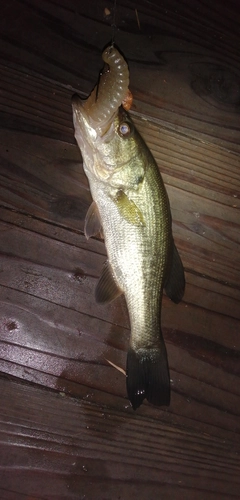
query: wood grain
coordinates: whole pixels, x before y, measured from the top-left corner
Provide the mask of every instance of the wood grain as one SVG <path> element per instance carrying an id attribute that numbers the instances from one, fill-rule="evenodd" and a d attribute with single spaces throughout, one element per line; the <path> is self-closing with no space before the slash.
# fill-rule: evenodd
<path id="1" fill-rule="evenodd" d="M 238 498 L 239 484 L 239 463 L 237 454 L 229 445 L 206 435 L 191 433 L 165 425 L 148 417 L 143 417 L 130 413 L 126 414 L 87 402 L 79 402 L 35 388 L 19 385 L 0 380 L 3 409 L 1 417 L 1 443 L 5 443 L 2 459 L 4 466 L 2 477 L 4 484 L 1 493 L 8 489 L 13 492 L 17 490 L 25 499 L 27 495 L 39 498 L 75 498 L 104 499 L 111 498 L 126 499 L 130 495 L 135 499 L 155 498 L 162 495 L 167 498 L 192 499 L 193 490 L 197 499 L 206 498 Z M 19 476 L 23 466 L 22 481 L 19 489 Z M 16 439 L 19 452 L 15 455 Z M 45 480 L 39 478 L 38 469 Z"/>
<path id="2" fill-rule="evenodd" d="M 0 386 L 1 393 L 0 426 L 0 497 L 5 500 L 67 499 L 114 500 L 161 498 L 172 499 L 222 499 L 239 498 L 240 370 L 240 259 L 239 255 L 240 231 L 239 205 L 240 191 L 239 124 L 240 86 L 239 26 L 240 16 L 237 2 L 199 2 L 117 1 L 116 41 L 128 60 L 134 101 L 131 115 L 158 163 L 170 198 L 175 239 L 184 263 L 187 285 L 184 300 L 177 306 L 163 296 L 162 326 L 169 357 L 172 392 L 170 408 L 155 408 L 146 403 L 135 413 L 127 401 L 124 375 L 108 364 L 107 359 L 124 369 L 130 333 L 127 309 L 123 296 L 105 308 L 94 303 L 94 289 L 106 256 L 104 243 L 96 238 L 86 241 L 83 232 L 85 214 L 91 201 L 87 180 L 83 172 L 81 156 L 74 140 L 70 95 L 77 91 L 83 98 L 92 90 L 102 65 L 101 51 L 111 38 L 112 6 L 103 1 L 51 0 L 10 0 L 1 6 L 0 29 Z"/>
<path id="3" fill-rule="evenodd" d="M 239 152 L 239 123 L 238 114 L 239 104 L 240 74 L 238 46 L 239 36 L 238 30 L 239 14 L 234 4 L 219 5 L 218 9 L 213 9 L 203 3 L 197 2 L 192 6 L 172 2 L 166 7 L 164 3 L 159 6 L 153 2 L 147 6 L 144 1 L 138 2 L 137 9 L 141 25 L 139 30 L 136 17 L 136 2 L 122 2 L 118 3 L 118 23 L 117 42 L 128 59 L 130 68 L 131 84 L 135 100 L 135 111 L 140 115 L 144 115 L 160 124 L 167 124 L 194 137 L 203 137 L 210 141 Z M 20 84 L 26 79 L 45 79 L 45 93 L 48 80 L 55 84 L 57 93 L 52 95 L 53 102 L 59 99 L 62 87 L 88 94 L 96 81 L 96 75 L 101 67 L 101 50 L 111 37 L 111 18 L 104 15 L 105 4 L 104 0 L 79 3 L 75 0 L 68 2 L 51 2 L 43 0 L 40 5 L 38 1 L 16 0 L 14 4 L 14 16 L 11 12 L 11 29 L 6 21 L 10 13 L 11 7 L 9 3 L 4 7 L 0 29 L 2 34 L 3 54 L 3 61 L 14 70 L 23 73 Z M 9 124 L 14 126 L 16 117 L 29 114 L 25 95 L 35 100 L 39 95 L 38 83 L 34 83 L 35 92 L 29 92 L 28 85 L 23 90 L 23 104 Z M 2 109 L 6 110 L 6 96 L 11 103 L 12 111 L 16 106 L 12 94 L 14 83 L 12 76 L 8 80 L 7 88 L 2 95 Z M 53 105 L 51 115 L 57 112 L 58 116 L 53 125 L 53 129 L 61 127 L 60 135 L 64 132 L 63 120 L 67 113 L 66 106 L 62 107 L 60 114 Z M 48 105 L 41 92 L 36 105 L 42 104 L 37 120 L 41 120 Z"/>

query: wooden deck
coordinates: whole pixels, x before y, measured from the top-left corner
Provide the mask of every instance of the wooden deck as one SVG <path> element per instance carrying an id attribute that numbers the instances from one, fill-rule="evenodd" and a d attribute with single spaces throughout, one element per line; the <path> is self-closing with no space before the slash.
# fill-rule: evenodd
<path id="1" fill-rule="evenodd" d="M 240 27 L 240 9 L 238 0 L 207 1 L 117 0 L 116 41 L 129 62 L 131 88 L 134 98 L 132 117 L 156 158 L 169 194 L 172 210 L 174 235 L 185 267 L 187 284 L 184 300 L 177 306 L 163 297 L 163 331 L 168 352 L 172 384 L 172 398 L 170 408 L 155 408 L 145 402 L 135 413 L 127 400 L 124 375 L 108 364 L 108 360 L 124 368 L 130 332 L 127 309 L 123 296 L 108 306 L 97 305 L 94 300 L 94 289 L 106 256 L 104 244 L 98 239 L 85 240 L 83 232 L 84 217 L 91 200 L 87 180 L 83 172 L 80 153 L 75 143 L 72 123 L 71 96 L 76 91 L 82 96 L 87 96 L 95 84 L 102 65 L 101 52 L 111 37 L 112 3 L 99 0 L 10 0 L 1 4 L 0 29 L 0 222 L 1 228 L 0 251 L 0 500 L 132 500 L 167 499 L 171 500 L 240 499 L 240 303 Z"/>

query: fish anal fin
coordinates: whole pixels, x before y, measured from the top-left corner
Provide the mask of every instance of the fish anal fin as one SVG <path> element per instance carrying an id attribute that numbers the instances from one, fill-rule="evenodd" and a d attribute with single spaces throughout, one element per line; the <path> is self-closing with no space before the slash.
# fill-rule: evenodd
<path id="1" fill-rule="evenodd" d="M 118 286 L 114 278 L 113 274 L 112 269 L 108 261 L 106 261 L 103 267 L 102 273 L 100 277 L 97 285 L 95 291 L 95 298 L 98 303 L 107 303 L 117 298 L 122 292 Z"/>
<path id="2" fill-rule="evenodd" d="M 174 243 L 173 244 L 172 258 L 171 267 L 164 286 L 167 295 L 173 302 L 178 303 L 182 300 L 184 294 L 185 288 L 185 281 L 184 270 L 182 262 L 180 256 L 176 247 Z"/>
<path id="3" fill-rule="evenodd" d="M 93 236 L 95 236 L 99 233 L 102 237 L 102 226 L 99 212 L 96 203 L 93 201 L 88 210 L 85 218 L 84 231 L 85 237 L 88 239 Z"/>
<path id="4" fill-rule="evenodd" d="M 160 349 L 140 349 L 136 351 L 133 349 L 129 349 L 127 356 L 127 360 L 126 381 L 128 397 L 135 411 L 142 403 L 145 398 L 152 404 L 158 406 L 166 405 L 167 407 L 170 403 L 170 381 L 167 357 L 166 349 L 163 343 Z"/>
<path id="5" fill-rule="evenodd" d="M 122 189 L 120 189 L 114 197 L 113 200 L 115 203 L 122 217 L 128 222 L 133 225 L 138 226 L 145 226 L 145 223 L 143 215 L 141 211 L 134 202 L 134 201 L 129 199 Z"/>

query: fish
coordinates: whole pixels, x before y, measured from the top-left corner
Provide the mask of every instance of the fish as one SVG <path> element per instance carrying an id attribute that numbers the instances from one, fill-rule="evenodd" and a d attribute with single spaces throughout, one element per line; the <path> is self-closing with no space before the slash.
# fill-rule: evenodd
<path id="1" fill-rule="evenodd" d="M 171 213 L 169 199 L 157 164 L 152 154 L 135 126 L 130 114 L 123 106 L 129 92 L 129 67 L 124 57 L 116 45 L 108 45 L 102 53 L 104 65 L 97 84 L 87 99 L 81 99 L 76 93 L 72 98 L 73 121 L 76 141 L 82 154 L 84 170 L 87 176 L 93 201 L 86 215 L 84 230 L 86 238 L 101 235 L 104 239 L 107 254 L 107 258 L 95 291 L 95 298 L 98 303 L 106 304 L 124 294 L 129 314 L 131 333 L 127 355 L 126 372 L 126 386 L 128 397 L 135 411 L 146 399 L 151 404 L 158 406 L 170 405 L 170 379 L 167 353 L 161 327 L 161 313 L 163 289 L 173 302 L 178 303 L 184 295 L 185 283 L 184 268 L 173 238 Z"/>

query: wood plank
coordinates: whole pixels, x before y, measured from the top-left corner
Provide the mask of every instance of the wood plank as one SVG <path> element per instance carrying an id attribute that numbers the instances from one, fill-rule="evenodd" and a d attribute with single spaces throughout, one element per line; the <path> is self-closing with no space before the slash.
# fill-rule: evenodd
<path id="1" fill-rule="evenodd" d="M 1 335 L 2 371 L 27 380 L 82 397 L 92 394 L 91 400 L 104 402 L 116 407 L 128 405 L 124 377 L 107 364 L 106 358 L 125 369 L 125 352 L 128 348 L 129 334 L 129 320 L 123 297 L 106 308 L 95 304 L 93 291 L 105 257 L 103 251 L 99 253 L 99 245 L 104 245 L 95 239 L 91 243 L 91 252 L 86 251 L 86 246 L 71 230 L 61 228 L 61 238 L 52 238 L 48 223 L 18 214 L 2 208 L 4 236 L 0 241 L 1 251 L 0 293 L 2 321 L 0 329 Z M 175 307 L 166 297 L 163 302 L 163 329 L 167 344 L 172 382 L 172 401 L 170 411 L 164 412 L 145 404 L 142 411 L 164 419 L 170 417 L 172 422 L 178 422 L 191 428 L 200 428 L 217 436 L 229 435 L 236 440 L 239 432 L 239 391 L 234 379 L 239 373 L 239 313 L 237 301 L 229 294 L 228 301 L 234 314 L 230 317 L 230 310 L 215 312 L 208 306 L 215 301 L 216 293 L 209 287 L 205 306 L 203 292 L 209 280 L 202 278 L 190 290 L 183 303 Z M 194 305 L 195 296 L 193 289 L 198 289 L 198 302 Z M 193 282 L 195 275 L 189 273 Z M 22 227 L 18 227 L 20 217 Z M 219 310 L 221 303 L 218 294 Z"/>
<path id="2" fill-rule="evenodd" d="M 174 235 L 184 263 L 187 285 L 183 302 L 176 306 L 163 297 L 162 325 L 169 358 L 172 395 L 170 408 L 157 408 L 145 403 L 134 413 L 127 399 L 124 375 L 108 364 L 107 359 L 124 369 L 130 334 L 127 309 L 123 296 L 105 308 L 95 304 L 94 289 L 106 255 L 104 243 L 96 238 L 86 241 L 83 232 L 84 220 L 91 198 L 73 133 L 71 96 L 76 90 L 83 98 L 92 90 L 101 66 L 101 50 L 111 38 L 112 6 L 101 0 L 82 1 L 72 0 L 10 0 L 2 6 L 0 22 L 0 316 L 0 497 L 7 500 L 62 499 L 95 500 L 102 491 L 105 500 L 135 498 L 226 499 L 239 497 L 239 418 L 240 300 L 239 213 L 240 184 L 239 107 L 240 83 L 239 28 L 240 14 L 236 0 L 214 4 L 205 1 L 157 2 L 118 0 L 116 40 L 128 60 L 134 101 L 131 115 L 157 161 L 169 194 L 172 210 Z"/>
<path id="3" fill-rule="evenodd" d="M 239 151 L 239 120 L 238 115 L 240 80 L 240 63 L 238 51 L 239 33 L 237 26 L 239 15 L 234 4 L 219 5 L 219 13 L 209 5 L 172 4 L 166 9 L 163 5 L 146 7 L 143 1 L 139 3 L 137 9 L 141 22 L 141 31 L 138 27 L 134 2 L 127 3 L 120 1 L 118 5 L 118 22 L 117 41 L 129 62 L 132 88 L 135 99 L 133 110 L 139 115 L 161 124 L 165 124 L 196 138 L 200 137 L 234 151 Z M 9 2 L 4 8 L 0 30 L 2 42 L 2 60 L 7 70 L 3 67 L 2 92 L 0 98 L 2 115 L 8 127 L 15 127 L 17 123 L 30 128 L 30 109 L 36 109 L 31 129 L 36 131 L 41 123 L 41 132 L 46 134 L 46 124 L 51 116 L 53 134 L 57 127 L 59 136 L 69 131 L 70 115 L 69 103 L 65 99 L 58 111 L 58 105 L 63 96 L 61 84 L 68 92 L 68 97 L 74 89 L 88 94 L 95 83 L 101 64 L 101 49 L 111 37 L 110 19 L 104 17 L 105 1 L 78 4 L 75 0 L 59 3 L 54 2 L 34 0 L 30 1 L 14 1 L 14 17 Z M 50 80 L 53 84 L 51 109 L 46 100 L 46 92 Z M 11 14 L 11 31 L 6 20 Z M 44 92 L 39 86 L 43 82 Z M 129 44 L 129 36 L 134 42 Z"/>
<path id="4" fill-rule="evenodd" d="M 239 198 L 240 194 L 239 158 L 234 155 L 221 154 L 221 150 L 211 146 L 202 148 L 195 142 L 189 149 L 189 164 L 197 148 L 197 156 L 204 159 L 197 167 L 197 171 L 192 169 L 188 180 L 184 179 L 183 166 L 177 167 L 176 160 L 172 168 L 172 156 L 176 158 L 184 152 L 186 157 L 187 152 L 186 141 L 182 140 L 176 148 L 177 136 L 165 131 L 162 135 L 160 155 L 155 155 L 163 174 L 170 198 L 174 223 L 174 230 L 180 249 L 184 252 L 182 256 L 189 260 L 189 255 L 193 250 L 193 261 L 184 265 L 190 269 L 196 265 L 196 258 L 199 265 L 195 271 L 217 279 L 217 275 L 221 283 L 228 283 L 239 292 L 240 265 L 237 249 L 239 244 Z M 18 141 L 12 141 L 12 133 L 5 131 L 3 135 L 4 141 L 0 152 L 2 159 L 2 178 L 1 197 L 7 204 L 9 199 L 14 200 L 14 206 L 37 216 L 51 217 L 52 221 L 57 222 L 64 218 L 67 223 L 83 229 L 83 221 L 91 199 L 87 187 L 87 182 L 82 169 L 77 162 L 78 152 L 76 147 L 64 142 L 59 148 L 59 143 L 49 139 L 44 139 L 44 154 L 42 150 L 42 139 L 35 138 L 34 145 L 37 157 L 34 161 L 34 169 L 28 134 L 18 134 Z M 211 158 L 215 159 L 214 169 L 224 172 L 223 165 L 229 164 L 229 177 L 217 175 L 215 185 L 201 179 Z M 12 190 L 13 182 L 18 182 L 17 193 Z M 225 255 L 227 249 L 230 264 L 226 263 Z M 164 150 L 168 144 L 168 157 Z M 77 220 L 81 218 L 81 226 Z M 29 209 L 26 205 L 30 202 Z M 182 172 L 183 177 L 179 178 Z"/>
<path id="5" fill-rule="evenodd" d="M 17 492 L 24 497 L 28 496 L 53 499 L 78 498 L 99 499 L 99 491 L 104 491 L 102 498 L 126 498 L 126 490 L 135 499 L 155 498 L 162 495 L 166 498 L 192 499 L 193 494 L 197 499 L 206 498 L 239 498 L 239 459 L 237 449 L 227 440 L 223 441 L 198 433 L 191 433 L 165 425 L 146 417 L 115 411 L 90 403 L 78 401 L 35 388 L 0 380 L 0 386 L 2 401 L 0 416 L 1 422 L 1 456 L 2 498 L 12 498 L 4 495 L 4 491 Z"/>

